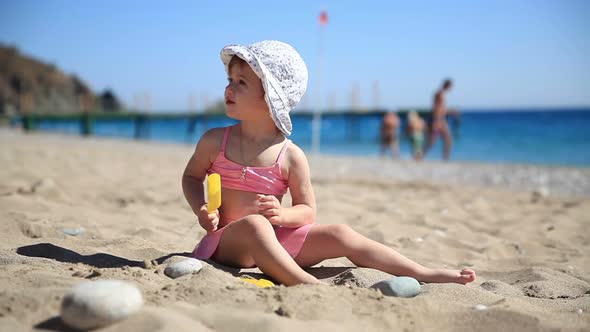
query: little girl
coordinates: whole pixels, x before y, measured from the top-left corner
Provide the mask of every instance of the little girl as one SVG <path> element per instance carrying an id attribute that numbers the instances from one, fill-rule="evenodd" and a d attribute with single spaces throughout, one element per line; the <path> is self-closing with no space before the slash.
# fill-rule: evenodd
<path id="1" fill-rule="evenodd" d="M 307 68 L 301 57 L 290 45 L 276 41 L 264 41 L 245 46 L 229 45 L 222 49 L 221 55 L 228 77 L 228 84 L 225 90 L 226 114 L 240 122 L 230 127 L 210 129 L 201 137 L 183 175 L 182 184 L 185 197 L 207 233 L 192 253 L 198 259 L 210 259 L 224 265 L 239 267 L 258 267 L 263 272 L 282 284 L 319 283 L 316 278 L 303 270 L 324 260 L 345 256 L 358 266 L 378 269 L 397 276 L 410 276 L 425 282 L 452 282 L 465 284 L 475 280 L 475 272 L 469 269 L 457 270 L 429 269 L 399 254 L 393 249 L 365 237 L 343 224 L 322 225 L 314 224 L 316 216 L 316 203 L 311 183 L 308 162 L 302 150 L 288 139 L 292 129 L 289 112 L 299 101 L 307 88 Z M 220 173 L 222 182 L 222 206 L 213 213 L 208 213 L 204 197 L 203 181 L 208 173 Z M 281 207 L 281 200 L 288 189 L 292 198 L 292 207 Z"/>

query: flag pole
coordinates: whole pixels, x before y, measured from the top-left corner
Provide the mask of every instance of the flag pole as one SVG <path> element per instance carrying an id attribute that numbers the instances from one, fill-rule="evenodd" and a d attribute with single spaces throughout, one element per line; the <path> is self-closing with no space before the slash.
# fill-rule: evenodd
<path id="1" fill-rule="evenodd" d="M 328 16 L 326 11 L 321 11 L 319 18 L 319 41 L 318 64 L 317 95 L 316 106 L 313 113 L 312 128 L 312 153 L 318 155 L 320 152 L 321 130 L 321 115 L 323 106 L 322 99 L 322 90 L 323 68 L 324 28 L 327 23 Z"/>

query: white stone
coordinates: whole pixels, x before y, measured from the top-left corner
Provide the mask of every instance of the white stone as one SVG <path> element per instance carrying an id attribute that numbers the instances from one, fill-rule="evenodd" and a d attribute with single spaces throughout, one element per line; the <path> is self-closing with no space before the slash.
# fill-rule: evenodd
<path id="1" fill-rule="evenodd" d="M 534 199 L 545 198 L 546 198 L 550 195 L 550 191 L 547 187 L 543 186 L 540 187 L 533 191 L 532 195 Z"/>
<path id="2" fill-rule="evenodd" d="M 579 308 L 581 309 L 577 309 L 576 313 L 577 311 L 577 314 L 581 314 L 579 315 L 583 314 L 583 309 Z"/>
<path id="3" fill-rule="evenodd" d="M 538 189 L 538 190 L 542 197 L 548 197 L 550 195 L 550 191 L 548 187 L 543 186 Z"/>
<path id="4" fill-rule="evenodd" d="M 63 232 L 64 233 L 71 236 L 76 236 L 81 234 L 85 232 L 85 229 L 82 227 L 78 227 L 80 228 L 65 228 L 62 230 Z"/>
<path id="5" fill-rule="evenodd" d="M 483 310 L 487 310 L 487 306 L 483 304 L 478 304 L 474 306 L 475 311 L 476 310 L 483 311 Z"/>
<path id="6" fill-rule="evenodd" d="M 61 306 L 61 318 L 64 323 L 69 326 L 78 329 L 92 329 L 105 326 L 119 320 L 123 319 L 140 310 L 143 305 L 143 298 L 139 289 L 135 286 L 127 282 L 116 280 L 100 280 L 85 282 L 74 287 L 64 296 Z"/>
<path id="7" fill-rule="evenodd" d="M 425 240 L 421 237 L 418 237 L 414 240 L 419 243 L 424 241 Z"/>
<path id="8" fill-rule="evenodd" d="M 437 230 L 439 229 L 435 230 L 434 229 L 433 234 L 434 234 L 440 237 L 445 237 L 447 236 L 446 232 L 442 231 L 444 230 Z"/>
<path id="9" fill-rule="evenodd" d="M 182 261 L 169 264 L 165 269 L 164 273 L 171 278 L 177 278 L 187 274 L 198 272 L 202 269 L 202 263 L 198 259 L 190 258 Z"/>

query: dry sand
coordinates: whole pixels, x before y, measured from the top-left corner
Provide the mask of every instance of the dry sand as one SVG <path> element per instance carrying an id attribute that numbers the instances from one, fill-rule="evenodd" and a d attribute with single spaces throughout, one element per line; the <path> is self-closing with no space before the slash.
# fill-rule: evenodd
<path id="1" fill-rule="evenodd" d="M 199 273 L 172 280 L 163 274 L 166 260 L 190 252 L 203 234 L 183 197 L 180 185 L 181 174 L 193 148 L 188 146 L 103 139 L 90 139 L 44 134 L 24 135 L 16 131 L 1 130 L 0 141 L 0 331 L 67 330 L 58 319 L 61 298 L 68 288 L 87 280 L 114 279 L 128 280 L 140 288 L 147 303 L 140 313 L 99 331 L 394 331 L 398 330 L 489 331 L 590 330 L 590 198 L 588 169 L 429 163 L 414 163 L 327 157 L 311 157 L 313 181 L 318 203 L 318 224 L 343 223 L 429 267 L 469 267 L 479 272 L 477 281 L 466 286 L 451 284 L 426 284 L 421 295 L 408 299 L 386 297 L 366 287 L 387 276 L 368 269 L 357 269 L 346 259 L 330 260 L 319 265 L 311 271 L 333 285 L 257 288 L 234 277 L 242 273 L 258 274 L 257 270 L 237 271 L 207 264 Z M 62 230 L 83 228 L 84 232 L 73 237 Z M 474 310 L 476 304 L 486 304 L 488 310 Z M 531 191 L 540 187 L 544 190 L 535 196 Z"/>

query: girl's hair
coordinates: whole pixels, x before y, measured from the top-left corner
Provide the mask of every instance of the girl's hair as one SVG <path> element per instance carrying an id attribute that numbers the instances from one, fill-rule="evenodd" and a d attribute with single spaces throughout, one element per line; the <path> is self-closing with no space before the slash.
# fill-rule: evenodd
<path id="1" fill-rule="evenodd" d="M 228 65 L 228 70 L 231 70 L 232 66 L 235 65 L 239 65 L 240 67 L 244 65 L 245 63 L 247 66 L 247 62 L 241 58 L 237 56 L 234 55 L 230 61 Z"/>
<path id="2" fill-rule="evenodd" d="M 234 55 L 230 61 L 228 65 L 228 71 L 231 72 L 231 70 L 232 66 L 237 65 L 241 67 L 245 66 L 249 66 L 249 65 L 246 61 L 239 57 Z M 262 96 L 260 97 L 264 98 L 265 91 L 263 87 L 262 92 Z M 260 79 L 257 81 L 261 82 L 258 84 L 262 84 L 262 82 Z"/>

